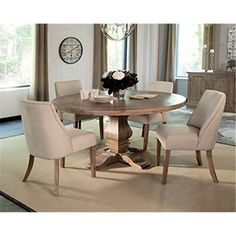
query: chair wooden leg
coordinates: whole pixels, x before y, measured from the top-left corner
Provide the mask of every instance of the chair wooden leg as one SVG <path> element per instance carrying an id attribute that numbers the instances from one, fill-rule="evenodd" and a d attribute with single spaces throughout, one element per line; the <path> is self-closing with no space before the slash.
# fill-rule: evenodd
<path id="1" fill-rule="evenodd" d="M 54 197 L 55 196 L 58 196 L 59 194 L 59 159 L 55 160 L 54 161 L 54 184 L 55 188 L 53 192 Z"/>
<path id="2" fill-rule="evenodd" d="M 30 174 L 33 166 L 35 157 L 34 156 L 30 154 L 29 159 L 28 165 L 25 175 L 23 179 L 23 182 L 25 182 Z"/>
<path id="3" fill-rule="evenodd" d="M 214 183 L 218 183 L 219 182 L 214 168 L 212 156 L 212 150 L 207 150 L 206 152 L 208 163 L 210 173 L 214 182 Z"/>
<path id="4" fill-rule="evenodd" d="M 161 165 L 160 164 L 160 160 L 161 148 L 161 144 L 158 138 L 157 139 L 157 166 Z"/>
<path id="5" fill-rule="evenodd" d="M 163 169 L 162 180 L 162 184 L 166 184 L 167 176 L 168 172 L 169 160 L 170 154 L 170 150 L 165 150 L 164 153 L 164 162 Z"/>
<path id="6" fill-rule="evenodd" d="M 144 133 L 143 146 L 143 150 L 146 151 L 147 149 L 148 139 L 149 131 L 149 127 L 150 125 L 149 124 L 145 124 L 144 127 Z"/>
<path id="7" fill-rule="evenodd" d="M 74 123 L 74 128 L 82 129 L 81 128 L 81 122 L 82 124 L 81 120 L 75 120 Z"/>
<path id="8" fill-rule="evenodd" d="M 104 139 L 104 129 L 103 116 L 99 117 L 99 122 L 100 136 L 101 139 Z"/>
<path id="9" fill-rule="evenodd" d="M 94 147 L 93 145 L 90 149 L 90 161 L 91 171 L 91 175 L 92 177 L 96 177 L 96 144 Z"/>
<path id="10" fill-rule="evenodd" d="M 142 128 L 142 132 L 141 136 L 144 137 L 144 130 L 145 124 L 143 124 Z"/>
<path id="11" fill-rule="evenodd" d="M 65 157 L 64 157 L 60 159 L 60 164 L 61 168 L 65 168 Z"/>
<path id="12" fill-rule="evenodd" d="M 201 151 L 200 150 L 196 150 L 196 156 L 197 162 L 199 166 L 202 166 Z"/>

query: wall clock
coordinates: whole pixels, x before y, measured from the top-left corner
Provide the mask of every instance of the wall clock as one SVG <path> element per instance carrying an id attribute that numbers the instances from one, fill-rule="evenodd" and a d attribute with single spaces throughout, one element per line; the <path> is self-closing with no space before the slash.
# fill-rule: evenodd
<path id="1" fill-rule="evenodd" d="M 83 51 L 82 42 L 81 44 L 80 40 L 74 37 L 66 37 L 61 43 L 59 47 L 59 53 L 60 57 L 65 63 L 69 64 L 73 64 L 79 61 L 82 55 Z"/>

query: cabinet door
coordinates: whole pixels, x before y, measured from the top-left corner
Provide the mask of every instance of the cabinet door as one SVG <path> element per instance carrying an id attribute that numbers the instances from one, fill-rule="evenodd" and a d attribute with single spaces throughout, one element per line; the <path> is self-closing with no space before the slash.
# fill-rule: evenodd
<path id="1" fill-rule="evenodd" d="M 226 100 L 225 111 L 231 111 L 234 109 L 235 99 L 235 82 L 233 76 L 227 76 L 219 75 L 215 75 L 214 78 L 210 78 L 209 82 L 211 85 L 211 89 L 217 90 L 225 93 L 226 95 Z"/>
<path id="2" fill-rule="evenodd" d="M 191 105 L 197 105 L 202 95 L 207 88 L 208 86 L 207 82 L 208 80 L 207 75 L 203 75 L 191 74 L 189 78 L 188 85 L 188 104 Z"/>

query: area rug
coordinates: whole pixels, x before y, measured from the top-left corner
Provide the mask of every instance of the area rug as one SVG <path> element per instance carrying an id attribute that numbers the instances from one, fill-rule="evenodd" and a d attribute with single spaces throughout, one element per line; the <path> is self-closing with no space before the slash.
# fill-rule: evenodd
<path id="1" fill-rule="evenodd" d="M 24 204 L 20 202 L 14 198 L 5 193 L 1 191 L 0 192 L 0 212 L 35 212 L 35 211 Z"/>
<path id="2" fill-rule="evenodd" d="M 16 121 L 12 121 L 2 122 L 0 124 L 0 139 L 16 136 L 22 134 L 23 134 L 23 129 L 22 122 L 19 120 L 14 120 Z"/>
<path id="3" fill-rule="evenodd" d="M 217 139 L 217 143 L 225 144 L 227 145 L 236 146 L 236 117 L 235 113 L 224 113 L 221 121 Z M 186 124 L 189 118 L 192 113 L 192 109 L 186 109 L 186 107 L 180 109 L 172 111 L 169 112 L 168 124 Z M 142 124 L 134 122 L 129 122 L 130 126 L 140 128 L 142 128 Z M 155 124 L 157 125 L 150 125 L 150 130 L 151 130 L 155 131 L 159 125 Z"/>
<path id="4" fill-rule="evenodd" d="M 235 211 L 235 148 L 228 145 L 217 144 L 213 152 L 216 171 L 220 182 L 219 184 L 214 184 L 209 173 L 205 153 L 202 152 L 203 166 L 197 166 L 197 164 L 194 152 L 180 151 L 172 151 L 171 156 L 167 182 L 166 186 L 161 184 L 162 165 L 163 161 L 161 157 L 161 166 L 155 166 L 156 158 L 156 145 L 155 132 L 150 132 L 150 134 L 147 152 L 141 154 L 152 164 L 152 168 L 142 170 L 138 170 L 121 163 L 117 163 L 109 166 L 97 172 L 97 178 L 92 178 L 89 171 L 86 167 L 89 160 L 89 153 L 87 149 L 66 158 L 66 168 L 60 168 L 60 184 L 59 197 L 52 197 L 53 185 L 53 161 L 36 158 L 34 166 L 27 182 L 22 182 L 23 177 L 28 163 L 28 151 L 25 142 L 24 134 L 17 136 L 0 140 L 0 177 L 1 181 L 0 186 L 1 191 L 11 196 L 32 209 L 38 212 L 231 212 Z M 142 140 L 140 137 L 140 129 L 133 128 L 133 135 L 130 141 L 132 147 L 142 148 Z M 83 123 L 84 129 L 91 130 L 96 133 L 98 143 L 100 145 L 98 121 L 94 120 Z"/>

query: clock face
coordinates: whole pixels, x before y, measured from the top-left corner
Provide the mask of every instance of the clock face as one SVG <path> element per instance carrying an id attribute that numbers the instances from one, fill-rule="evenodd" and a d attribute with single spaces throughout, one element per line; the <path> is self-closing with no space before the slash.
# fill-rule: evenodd
<path id="1" fill-rule="evenodd" d="M 61 43 L 59 47 L 59 53 L 60 57 L 65 63 L 69 64 L 73 64 L 77 62 L 81 57 L 83 52 L 83 48 L 81 43 L 77 38 L 73 37 L 67 37 L 69 38 L 65 38 Z"/>

